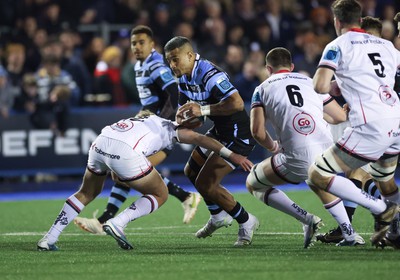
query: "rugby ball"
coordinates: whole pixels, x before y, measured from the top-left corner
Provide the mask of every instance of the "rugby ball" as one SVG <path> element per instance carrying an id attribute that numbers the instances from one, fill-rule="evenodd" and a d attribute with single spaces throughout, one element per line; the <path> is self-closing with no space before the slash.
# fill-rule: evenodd
<path id="1" fill-rule="evenodd" d="M 189 118 L 182 121 L 181 126 L 190 129 L 194 129 L 199 127 L 203 125 L 204 121 L 204 117 L 191 117 L 193 118 Z"/>

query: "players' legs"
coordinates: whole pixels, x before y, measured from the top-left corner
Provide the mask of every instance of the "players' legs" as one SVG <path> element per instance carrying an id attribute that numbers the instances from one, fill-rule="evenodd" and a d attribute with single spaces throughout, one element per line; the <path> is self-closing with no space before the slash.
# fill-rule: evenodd
<path id="1" fill-rule="evenodd" d="M 123 211 L 115 217 L 109 220 L 103 225 L 103 229 L 106 233 L 114 238 L 122 249 L 133 249 L 133 247 L 127 239 L 125 235 L 124 230 L 128 223 L 142 217 L 154 212 L 155 211 L 164 204 L 168 197 L 168 191 L 163 180 L 157 171 L 153 168 L 148 172 L 144 173 L 140 178 L 136 178 L 129 180 L 119 179 L 122 181 L 128 186 L 143 194 L 143 195 Z"/>
<path id="2" fill-rule="evenodd" d="M 262 202 L 267 205 L 289 215 L 298 220 L 303 224 L 304 238 L 304 248 L 308 248 L 315 233 L 323 224 L 320 218 L 308 212 L 303 208 L 289 198 L 285 193 L 278 189 L 273 187 L 274 186 L 290 183 L 297 184 L 305 179 L 290 172 L 291 171 L 284 167 L 284 162 L 279 162 L 280 170 L 293 180 L 293 181 L 284 180 L 285 177 L 276 169 L 276 164 L 279 159 L 285 161 L 285 155 L 279 154 L 266 159 L 258 164 L 254 165 L 250 173 L 247 177 L 246 186 L 251 194 L 252 194 Z"/>
<path id="3" fill-rule="evenodd" d="M 98 234 L 104 233 L 100 225 L 103 224 L 108 220 L 114 217 L 129 195 L 130 188 L 114 179 L 115 184 L 112 188 L 110 193 L 106 207 L 101 216 L 97 218 L 97 220 L 80 217 L 75 218 L 75 224 L 79 227 L 91 233 Z M 167 178 L 162 176 L 163 179 L 168 188 L 169 194 L 178 198 L 182 203 L 184 214 L 183 222 L 188 223 L 193 219 L 197 210 L 197 207 L 201 199 L 200 195 L 186 191 Z M 166 159 L 168 155 L 167 149 L 166 151 L 161 151 L 149 157 L 148 158 L 152 165 L 156 166 Z"/>
<path id="4" fill-rule="evenodd" d="M 361 157 L 346 153 L 344 148 L 339 149 L 335 144 L 322 154 L 323 155 L 317 157 L 315 163 L 310 167 L 309 174 L 309 182 L 311 186 L 327 191 L 343 199 L 352 201 L 370 210 L 374 216 L 376 221 L 375 232 L 371 239 L 372 243 L 377 244 L 389 228 L 385 223 L 390 222 L 398 211 L 398 207 L 393 204 L 389 204 L 384 201 L 371 196 L 360 189 L 348 179 L 344 177 L 335 175 L 343 171 L 347 172 L 353 169 L 356 169 L 366 164 L 366 161 L 361 159 Z"/>
<path id="5" fill-rule="evenodd" d="M 395 172 L 398 160 L 398 156 L 393 156 L 384 155 L 377 162 L 369 164 L 369 171 L 373 177 L 381 193 L 382 198 L 393 202 L 400 205 L 400 197 L 399 190 L 394 178 L 394 172 Z M 400 246 L 400 240 L 398 240 L 400 235 L 399 228 L 399 214 L 397 214 L 395 218 L 392 222 L 387 234 L 386 237 L 393 241 L 393 240 L 397 240 L 397 246 Z"/>
<path id="6" fill-rule="evenodd" d="M 55 221 L 48 232 L 46 234 L 38 243 L 38 250 L 48 251 L 49 250 L 57 250 L 57 247 L 54 245 L 57 241 L 59 236 L 62 232 L 84 208 L 87 205 L 100 193 L 103 187 L 106 176 L 106 172 L 101 172 L 97 174 L 91 171 L 87 168 L 83 177 L 83 181 L 79 191 L 69 197 L 66 201 Z"/>

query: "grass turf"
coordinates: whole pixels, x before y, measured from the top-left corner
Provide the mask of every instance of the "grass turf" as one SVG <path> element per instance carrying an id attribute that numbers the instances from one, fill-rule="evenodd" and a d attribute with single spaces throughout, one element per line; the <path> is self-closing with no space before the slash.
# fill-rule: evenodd
<path id="1" fill-rule="evenodd" d="M 326 244 L 317 243 L 309 249 L 303 249 L 303 238 L 301 224 L 292 218 L 264 205 L 248 194 L 235 194 L 235 196 L 247 210 L 259 218 L 261 225 L 254 237 L 252 246 L 245 248 L 234 248 L 233 244 L 237 237 L 237 224 L 218 230 L 211 238 L 197 239 L 193 234 L 208 220 L 209 214 L 203 202 L 200 206 L 198 213 L 190 225 L 182 225 L 183 212 L 179 201 L 171 197 L 163 207 L 154 213 L 129 224 L 126 230 L 127 237 L 133 244 L 135 248 L 130 251 L 121 250 L 110 236 L 94 236 L 83 232 L 73 225 L 69 225 L 60 237 L 58 244 L 60 251 L 54 252 L 36 252 L 36 243 L 49 228 L 62 207 L 63 200 L 50 200 L 7 202 L 0 203 L 0 211 L 2 218 L 2 226 L 0 230 L 0 271 L 1 279 L 175 279 L 351 279 L 370 279 L 388 277 L 394 278 L 398 273 L 399 251 L 388 249 L 383 250 L 372 247 L 368 241 L 372 230 L 373 220 L 369 212 L 359 206 L 355 215 L 354 226 L 367 242 L 365 246 L 341 248 Z M 334 227 L 335 223 L 312 192 L 287 192 L 291 198 L 309 211 L 318 214 L 325 222 L 322 233 Z M 92 212 L 98 208 L 102 210 L 106 203 L 106 199 L 99 198 L 83 210 L 81 216 L 90 217 Z"/>

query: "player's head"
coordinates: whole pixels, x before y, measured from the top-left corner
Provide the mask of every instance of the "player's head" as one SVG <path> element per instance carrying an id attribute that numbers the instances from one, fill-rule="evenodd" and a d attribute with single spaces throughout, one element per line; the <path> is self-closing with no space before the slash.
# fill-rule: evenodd
<path id="1" fill-rule="evenodd" d="M 151 52 L 154 47 L 153 33 L 152 30 L 148 27 L 143 25 L 139 25 L 135 27 L 134 27 L 131 32 L 131 49 L 137 60 L 142 61 L 142 62 L 149 56 Z"/>
<path id="2" fill-rule="evenodd" d="M 165 53 L 165 57 L 169 64 L 172 70 L 178 78 L 184 75 L 191 75 L 194 65 L 196 55 L 190 42 L 186 37 L 176 36 L 167 42 L 164 48 Z"/>
<path id="3" fill-rule="evenodd" d="M 397 22 L 398 35 L 400 38 L 400 12 L 399 12 L 395 15 L 394 20 L 395 21 Z"/>
<path id="4" fill-rule="evenodd" d="M 270 75 L 277 72 L 281 70 L 285 70 L 292 71 L 294 67 L 292 61 L 292 59 L 290 51 L 286 49 L 281 47 L 278 47 L 273 49 L 268 52 L 265 59 L 266 61 L 266 67 L 269 75 Z"/>
<path id="5" fill-rule="evenodd" d="M 334 17 L 334 23 L 336 32 L 338 36 L 342 35 L 342 29 L 347 28 L 360 26 L 361 16 L 362 12 L 362 8 L 360 4 L 355 0 L 337 0 L 333 2 L 331 7 Z"/>
<path id="6" fill-rule="evenodd" d="M 382 23 L 380 19 L 379 18 L 375 18 L 370 16 L 365 16 L 367 17 L 363 17 L 361 23 L 361 28 L 365 30 L 368 33 L 375 36 L 380 37 L 381 37 L 382 29 Z"/>

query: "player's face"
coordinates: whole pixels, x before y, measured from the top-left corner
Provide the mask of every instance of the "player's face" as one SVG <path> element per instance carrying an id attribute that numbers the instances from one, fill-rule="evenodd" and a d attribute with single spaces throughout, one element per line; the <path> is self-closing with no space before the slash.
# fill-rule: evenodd
<path id="1" fill-rule="evenodd" d="M 181 48 L 177 48 L 165 54 L 167 62 L 168 62 L 170 67 L 176 76 L 179 78 L 184 75 L 186 75 L 190 76 L 193 68 L 194 62 L 194 54 L 191 52 Z"/>
<path id="2" fill-rule="evenodd" d="M 131 49 L 133 54 L 135 55 L 136 59 L 142 62 L 149 56 L 151 52 L 154 47 L 154 42 L 147 34 L 143 33 L 138 33 L 140 34 L 136 34 L 132 35 L 131 40 Z"/>

